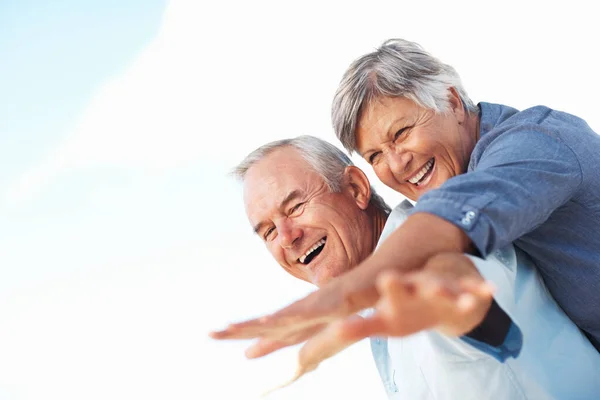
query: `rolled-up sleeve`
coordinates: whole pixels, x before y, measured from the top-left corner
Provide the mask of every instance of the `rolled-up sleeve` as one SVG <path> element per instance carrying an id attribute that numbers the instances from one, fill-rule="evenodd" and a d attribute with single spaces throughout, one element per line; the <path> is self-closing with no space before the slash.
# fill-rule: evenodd
<path id="1" fill-rule="evenodd" d="M 502 362 L 510 357 L 515 358 L 520 354 L 523 344 L 523 334 L 521 328 L 522 316 L 535 311 L 531 309 L 531 304 L 526 302 L 521 292 L 525 290 L 536 293 L 540 290 L 536 284 L 543 285 L 535 280 L 536 272 L 526 262 L 519 266 L 517 262 L 517 257 L 513 246 L 507 246 L 496 251 L 485 259 L 472 256 L 468 256 L 484 279 L 493 283 L 496 289 L 494 295 L 494 301 L 497 305 L 508 317 L 511 321 L 508 331 L 502 343 L 498 345 L 492 345 L 483 341 L 474 339 L 468 336 L 462 336 L 461 339 L 481 351 L 488 354 Z M 520 285 L 517 285 L 517 275 L 521 278 Z M 519 307 L 530 307 L 525 311 Z"/>
<path id="2" fill-rule="evenodd" d="M 464 230 L 482 255 L 486 256 L 495 250 L 508 244 L 534 229 L 547 220 L 554 211 L 573 197 L 582 182 L 581 166 L 574 152 L 561 140 L 536 124 L 515 126 L 486 143 L 477 160 L 472 160 L 467 173 L 451 178 L 439 188 L 428 192 L 420 198 L 412 213 L 424 212 L 436 215 L 454 224 Z"/>

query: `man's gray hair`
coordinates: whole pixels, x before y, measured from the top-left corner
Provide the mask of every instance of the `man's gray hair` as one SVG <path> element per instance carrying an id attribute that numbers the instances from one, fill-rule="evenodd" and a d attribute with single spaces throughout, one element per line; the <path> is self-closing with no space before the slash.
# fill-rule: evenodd
<path id="1" fill-rule="evenodd" d="M 344 172 L 346 167 L 354 165 L 350 158 L 341 150 L 332 144 L 319 138 L 307 135 L 303 135 L 295 138 L 279 140 L 268 143 L 260 147 L 253 151 L 232 171 L 232 175 L 238 179 L 243 181 L 248 170 L 255 164 L 274 151 L 284 147 L 293 147 L 324 180 L 331 192 L 340 192 L 343 187 Z M 370 203 L 376 208 L 389 215 L 390 209 L 381 196 L 376 193 L 375 189 L 371 186 L 371 194 Z"/>
<path id="2" fill-rule="evenodd" d="M 478 112 L 477 107 L 468 96 L 455 69 L 432 56 L 416 43 L 401 39 L 391 39 L 386 41 L 375 51 L 365 55 L 354 61 L 345 73 L 334 97 L 331 114 L 335 134 L 350 153 L 356 150 L 356 129 L 363 110 L 380 97 L 404 97 L 414 101 L 419 105 L 443 114 L 448 108 L 448 89 L 453 86 L 458 93 L 465 109 L 470 112 Z"/>

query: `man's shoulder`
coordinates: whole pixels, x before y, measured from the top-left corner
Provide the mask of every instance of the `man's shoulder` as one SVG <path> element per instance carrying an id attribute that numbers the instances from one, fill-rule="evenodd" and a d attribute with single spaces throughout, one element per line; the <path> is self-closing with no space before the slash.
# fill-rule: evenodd
<path id="1" fill-rule="evenodd" d="M 410 214 L 411 209 L 413 208 L 413 204 L 408 200 L 404 200 L 394 207 L 387 219 L 381 235 L 378 242 L 378 247 L 382 242 L 382 241 L 406 220 Z"/>
<path id="2" fill-rule="evenodd" d="M 388 227 L 388 225 L 395 225 L 394 227 L 398 226 L 404 222 L 410 214 L 414 206 L 412 202 L 406 199 L 396 205 L 390 214 L 386 222 L 384 229 Z"/>

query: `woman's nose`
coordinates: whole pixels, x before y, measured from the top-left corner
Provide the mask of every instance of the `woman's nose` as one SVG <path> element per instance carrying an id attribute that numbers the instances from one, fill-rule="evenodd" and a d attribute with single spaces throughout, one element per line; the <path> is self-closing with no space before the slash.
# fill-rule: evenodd
<path id="1" fill-rule="evenodd" d="M 406 173 L 408 164 L 410 160 L 410 154 L 399 147 L 391 148 L 385 153 L 386 158 L 386 162 L 391 172 L 395 175 L 402 175 L 402 176 Z"/>

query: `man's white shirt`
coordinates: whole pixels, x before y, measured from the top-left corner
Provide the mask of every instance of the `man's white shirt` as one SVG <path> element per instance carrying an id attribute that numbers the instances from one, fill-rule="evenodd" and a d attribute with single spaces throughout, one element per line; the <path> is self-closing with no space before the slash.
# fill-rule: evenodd
<path id="1" fill-rule="evenodd" d="M 371 338 L 371 345 L 374 358 L 389 399 L 462 399 L 600 399 L 600 355 L 576 326 L 564 313 L 549 294 L 533 264 L 526 255 L 511 245 L 495 252 L 486 259 L 469 256 L 483 277 L 496 287 L 494 298 L 496 302 L 513 321 L 503 345 L 495 347 L 468 337 L 449 337 L 434 331 L 425 331 L 403 338 Z M 406 201 L 397 206 L 389 216 L 379 241 L 378 245 L 406 219 L 413 205 Z"/>

